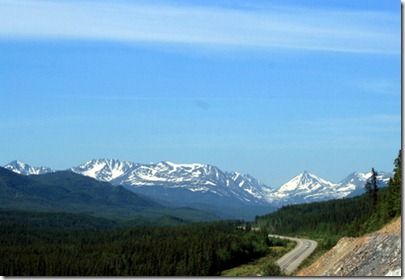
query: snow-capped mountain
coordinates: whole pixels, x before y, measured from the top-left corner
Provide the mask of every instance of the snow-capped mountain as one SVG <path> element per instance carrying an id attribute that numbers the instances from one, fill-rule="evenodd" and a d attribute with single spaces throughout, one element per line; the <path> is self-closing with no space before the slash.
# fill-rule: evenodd
<path id="1" fill-rule="evenodd" d="M 100 159 L 90 161 L 77 167 L 70 169 L 71 171 L 103 181 L 107 181 L 115 185 L 122 185 L 134 191 L 142 191 L 147 195 L 147 187 L 153 187 L 153 191 L 157 187 L 168 189 L 177 189 L 182 188 L 195 193 L 210 193 L 221 197 L 234 198 L 242 202 L 253 203 L 262 203 L 264 196 L 262 189 L 267 187 L 249 175 L 245 175 L 235 172 L 227 173 L 212 165 L 195 163 L 191 164 L 176 164 L 168 161 L 164 161 L 156 163 L 144 164 L 125 162 L 121 162 L 117 160 Z"/>
<path id="2" fill-rule="evenodd" d="M 332 183 L 306 171 L 304 171 L 280 187 L 271 197 L 271 201 L 281 205 L 286 204 L 291 204 L 324 200 L 344 197 L 346 194 L 336 192 L 336 188 L 337 184 Z"/>
<path id="3" fill-rule="evenodd" d="M 279 188 L 277 191 L 268 195 L 269 199 L 268 200 L 276 205 L 280 205 L 301 203 L 305 203 L 350 197 L 362 194 L 365 192 L 364 186 L 367 181 L 370 180 L 372 173 L 364 173 L 354 172 L 338 183 L 334 183 L 321 178 L 313 174 L 304 171 Z M 381 172 L 376 172 L 379 174 L 377 177 L 379 187 L 386 187 L 391 176 L 391 173 Z"/>
<path id="4" fill-rule="evenodd" d="M 53 172 L 56 171 L 52 169 L 47 167 L 34 167 L 16 160 L 15 160 L 3 167 L 17 173 L 23 175 L 39 175 Z"/>

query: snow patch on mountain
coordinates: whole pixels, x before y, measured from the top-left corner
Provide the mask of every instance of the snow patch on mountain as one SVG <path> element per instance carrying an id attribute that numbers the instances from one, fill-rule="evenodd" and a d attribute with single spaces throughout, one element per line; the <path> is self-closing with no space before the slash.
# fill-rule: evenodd
<path id="1" fill-rule="evenodd" d="M 100 181 L 109 182 L 125 174 L 136 166 L 136 164 L 126 161 L 121 161 L 113 159 L 101 159 L 97 160 L 92 160 L 78 166 L 70 169 L 72 171 L 79 174 L 86 176 L 91 177 Z"/>
<path id="2" fill-rule="evenodd" d="M 34 167 L 24 163 L 17 160 L 16 159 L 3 167 L 14 172 L 18 174 L 25 175 L 38 175 L 55 172 L 56 171 L 50 168 L 41 166 L 42 167 Z"/>
<path id="3" fill-rule="evenodd" d="M 332 183 L 306 171 L 304 171 L 283 185 L 275 192 L 269 195 L 272 202 L 279 205 L 300 203 L 324 200 L 330 199 L 339 198 L 343 197 L 344 195 L 336 192 L 336 188 L 337 184 Z"/>

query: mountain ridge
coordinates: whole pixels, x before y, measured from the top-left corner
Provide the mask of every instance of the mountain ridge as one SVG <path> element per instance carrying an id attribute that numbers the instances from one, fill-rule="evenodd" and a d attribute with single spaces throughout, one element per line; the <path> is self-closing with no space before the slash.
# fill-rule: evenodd
<path id="1" fill-rule="evenodd" d="M 233 209 L 240 208 L 244 206 L 270 206 L 279 207 L 283 205 L 327 200 L 358 195 L 364 193 L 364 184 L 372 173 L 353 172 L 338 183 L 333 183 L 306 171 L 299 174 L 277 189 L 269 187 L 250 175 L 232 171 L 223 171 L 213 165 L 197 163 L 185 164 L 178 164 L 168 161 L 144 164 L 114 159 L 94 159 L 68 170 L 78 174 L 94 178 L 99 181 L 108 182 L 115 186 L 121 185 L 130 190 L 150 197 L 161 203 L 166 201 L 168 206 L 181 207 L 198 207 L 202 209 L 208 205 L 218 210 L 225 205 Z M 20 162 L 14 161 L 4 167 L 19 174 L 46 172 L 51 173 L 56 171 L 50 168 L 36 168 Z M 388 182 L 390 173 L 380 172 L 379 179 L 383 188 Z"/>
<path id="2" fill-rule="evenodd" d="M 8 164 L 3 167 L 14 172 L 18 174 L 25 175 L 39 175 L 48 173 L 55 172 L 55 170 L 48 167 L 40 166 L 42 167 L 34 167 L 24 163 L 17 160 L 14 160 Z"/>

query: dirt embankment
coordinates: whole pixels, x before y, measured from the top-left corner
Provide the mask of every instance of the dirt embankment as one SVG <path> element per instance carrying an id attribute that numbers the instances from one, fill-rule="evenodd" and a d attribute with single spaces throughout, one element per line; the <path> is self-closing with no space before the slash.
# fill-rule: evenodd
<path id="1" fill-rule="evenodd" d="M 359 238 L 351 238 L 347 237 L 340 239 L 336 246 L 326 253 L 318 260 L 310 266 L 298 272 L 296 276 L 384 276 L 388 275 L 397 276 L 401 276 L 401 217 L 376 232 Z"/>

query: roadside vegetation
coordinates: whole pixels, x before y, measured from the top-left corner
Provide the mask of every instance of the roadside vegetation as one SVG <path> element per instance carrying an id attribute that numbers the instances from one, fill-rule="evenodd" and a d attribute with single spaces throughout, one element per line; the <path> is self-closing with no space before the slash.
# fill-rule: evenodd
<path id="1" fill-rule="evenodd" d="M 221 273 L 221 276 L 281 276 L 285 276 L 282 272 L 279 267 L 276 263 L 276 261 L 295 247 L 296 243 L 292 241 L 286 239 L 272 238 L 268 238 L 267 245 L 269 249 L 269 253 L 265 256 L 261 258 L 252 261 L 246 264 L 226 270 Z"/>

